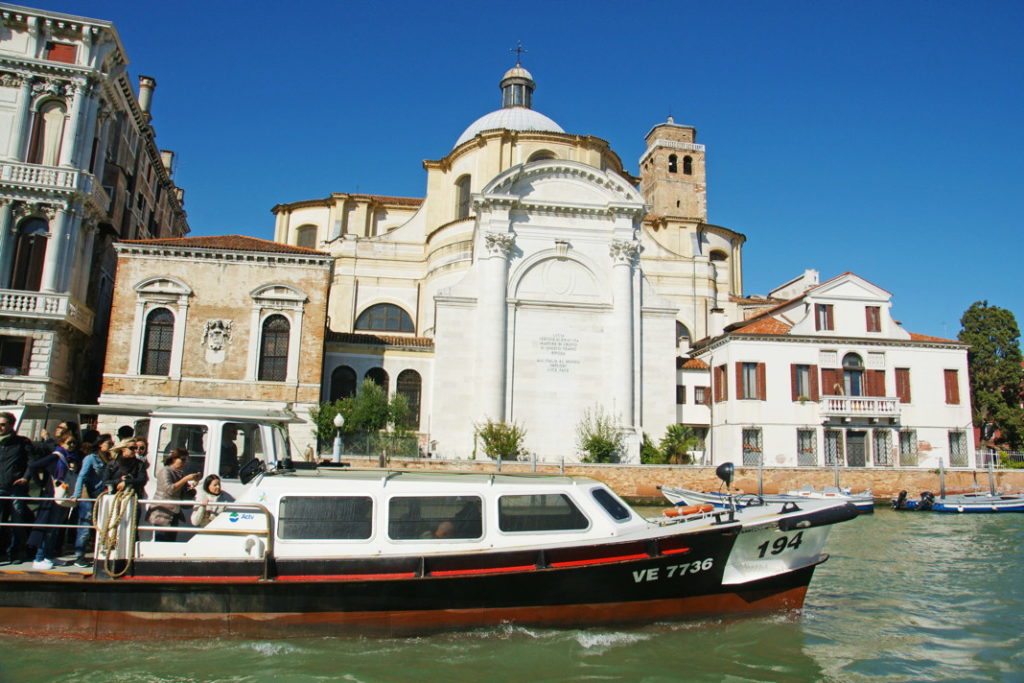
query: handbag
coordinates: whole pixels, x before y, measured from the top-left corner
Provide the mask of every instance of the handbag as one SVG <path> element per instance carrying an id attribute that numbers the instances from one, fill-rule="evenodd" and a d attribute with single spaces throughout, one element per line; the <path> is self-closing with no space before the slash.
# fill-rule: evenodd
<path id="1" fill-rule="evenodd" d="M 71 496 L 72 492 L 68 484 L 62 480 L 54 479 L 53 481 L 54 493 L 53 497 L 56 504 L 62 507 L 69 508 L 75 508 L 76 502 Z"/>

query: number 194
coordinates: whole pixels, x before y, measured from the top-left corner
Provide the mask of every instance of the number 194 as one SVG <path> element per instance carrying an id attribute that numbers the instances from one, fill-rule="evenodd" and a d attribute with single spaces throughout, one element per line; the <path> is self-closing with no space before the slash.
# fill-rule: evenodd
<path id="1" fill-rule="evenodd" d="M 758 558 L 764 558 L 769 551 L 773 555 L 777 555 L 788 549 L 798 549 L 802 542 L 802 531 L 791 537 L 785 536 L 780 536 L 772 541 L 766 541 L 758 546 L 759 553 Z"/>

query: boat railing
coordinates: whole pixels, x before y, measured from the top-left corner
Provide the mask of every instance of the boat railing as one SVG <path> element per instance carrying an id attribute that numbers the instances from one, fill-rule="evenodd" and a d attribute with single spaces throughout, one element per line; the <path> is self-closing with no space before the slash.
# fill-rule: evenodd
<path id="1" fill-rule="evenodd" d="M 126 525 L 131 521 L 134 534 L 129 551 L 116 558 L 116 547 L 106 551 L 96 547 L 97 557 L 101 554 L 108 558 L 132 562 L 138 558 L 138 532 L 156 532 L 193 535 L 234 536 L 246 537 L 253 536 L 264 539 L 263 559 L 263 579 L 267 578 L 272 568 L 275 548 L 274 544 L 273 519 L 268 507 L 262 503 L 227 501 L 218 502 L 187 500 L 151 499 L 136 499 L 137 518 L 145 515 L 154 507 L 177 506 L 192 508 L 198 506 L 216 507 L 220 513 L 235 511 L 254 511 L 264 516 L 265 529 L 229 529 L 187 525 L 181 526 L 140 525 L 131 520 L 121 520 L 121 524 Z M 0 528 L 65 529 L 81 529 L 87 526 L 96 532 L 97 541 L 107 519 L 98 513 L 102 508 L 104 515 L 109 514 L 109 509 L 103 509 L 102 503 L 112 498 L 109 494 L 103 493 L 96 498 L 69 498 L 68 501 L 93 503 L 95 512 L 90 523 L 64 523 L 14 522 L 10 521 L 0 522 Z M 22 501 L 27 504 L 53 501 L 49 497 L 29 496 L 0 496 L 0 501 Z M 78 505 L 65 508 L 70 512 Z"/>

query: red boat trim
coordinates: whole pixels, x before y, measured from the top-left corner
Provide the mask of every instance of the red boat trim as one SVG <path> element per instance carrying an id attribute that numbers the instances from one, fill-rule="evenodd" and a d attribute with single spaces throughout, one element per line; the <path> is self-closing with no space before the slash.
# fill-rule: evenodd
<path id="1" fill-rule="evenodd" d="M 363 580 L 386 580 L 416 578 L 416 572 L 404 572 L 402 573 L 351 574 L 323 575 L 285 575 L 276 577 L 275 581 L 282 582 L 288 581 L 293 582 L 336 581 Z"/>
<path id="2" fill-rule="evenodd" d="M 675 549 L 670 549 L 662 550 L 661 553 L 663 555 L 669 555 L 685 553 L 689 553 L 691 549 L 689 548 L 679 548 Z"/>
<path id="3" fill-rule="evenodd" d="M 464 576 L 478 574 L 489 574 L 507 572 L 514 572 L 529 571 L 537 569 L 537 565 L 530 565 L 512 566 L 489 568 L 431 571 L 429 575 L 437 577 L 458 576 Z"/>
<path id="4" fill-rule="evenodd" d="M 643 554 L 638 554 L 597 558 L 582 560 L 558 562 L 551 562 L 550 567 L 566 567 L 585 566 L 641 559 L 647 559 L 651 556 L 643 552 Z"/>

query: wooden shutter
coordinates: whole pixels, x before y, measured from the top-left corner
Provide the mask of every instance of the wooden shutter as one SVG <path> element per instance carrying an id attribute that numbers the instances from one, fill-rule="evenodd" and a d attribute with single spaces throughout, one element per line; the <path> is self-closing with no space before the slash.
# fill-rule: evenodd
<path id="1" fill-rule="evenodd" d="M 72 64 L 76 63 L 77 46 L 73 44 L 55 43 L 56 42 L 47 44 L 47 48 L 46 60 L 54 61 Z"/>
<path id="2" fill-rule="evenodd" d="M 833 305 L 829 304 L 826 305 L 827 325 L 827 330 L 834 330 Z"/>
<path id="3" fill-rule="evenodd" d="M 677 385 L 676 390 L 676 404 L 685 404 L 686 400 L 686 389 L 684 385 Z"/>
<path id="4" fill-rule="evenodd" d="M 909 368 L 895 368 L 896 393 L 901 403 L 911 403 L 911 397 Z"/>
<path id="5" fill-rule="evenodd" d="M 810 365 L 809 368 L 808 376 L 810 395 L 810 399 L 814 401 L 819 401 L 820 397 L 818 375 L 818 365 Z"/>
<path id="6" fill-rule="evenodd" d="M 797 369 L 797 364 L 791 364 L 791 400 L 796 401 L 799 396 L 797 382 L 797 376 L 798 378 Z"/>
<path id="7" fill-rule="evenodd" d="M 821 393 L 824 395 L 836 395 L 843 392 L 836 389 L 836 385 L 843 387 L 842 380 L 841 371 L 837 369 L 821 369 L 821 376 L 822 382 Z"/>
<path id="8" fill-rule="evenodd" d="M 704 390 L 702 403 L 705 405 L 710 405 L 711 401 L 711 391 L 710 387 L 702 387 L 703 391 Z"/>
<path id="9" fill-rule="evenodd" d="M 756 368 L 757 386 L 757 391 L 759 400 L 766 400 L 766 368 L 765 363 L 758 363 Z"/>
<path id="10" fill-rule="evenodd" d="M 818 331 L 822 330 L 821 323 L 821 317 L 820 312 L 822 309 L 823 304 L 815 304 L 814 309 L 815 330 Z"/>
<path id="11" fill-rule="evenodd" d="M 871 396 L 880 397 L 885 396 L 885 370 L 866 370 L 866 395 Z"/>
<path id="12" fill-rule="evenodd" d="M 880 307 L 876 306 L 865 306 L 866 318 L 866 330 L 869 332 L 880 332 Z"/>
<path id="13" fill-rule="evenodd" d="M 958 371 L 954 369 L 948 369 L 944 371 L 946 403 L 952 405 L 958 405 L 960 402 L 958 380 Z"/>
<path id="14" fill-rule="evenodd" d="M 736 399 L 741 399 L 746 398 L 746 394 L 744 393 L 743 380 L 743 364 L 740 362 L 735 362 L 735 379 L 736 393 L 735 395 Z"/>

